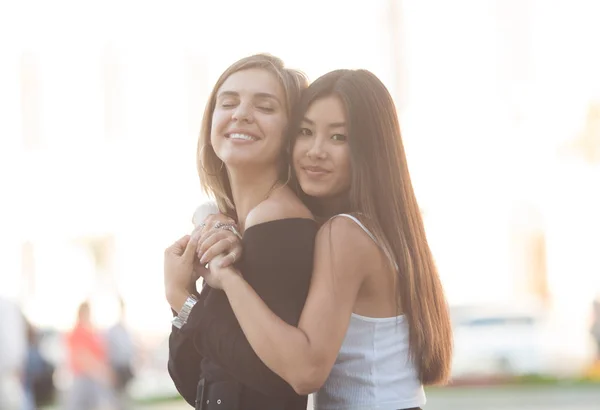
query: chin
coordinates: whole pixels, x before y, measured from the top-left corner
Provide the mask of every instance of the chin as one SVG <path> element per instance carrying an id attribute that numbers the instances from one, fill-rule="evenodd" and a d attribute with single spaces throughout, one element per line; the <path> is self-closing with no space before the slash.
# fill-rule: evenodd
<path id="1" fill-rule="evenodd" d="M 318 198 L 323 198 L 327 196 L 327 190 L 322 188 L 323 187 L 317 187 L 300 183 L 300 186 L 303 192 L 307 195 L 311 197 Z"/>
<path id="2" fill-rule="evenodd" d="M 225 165 L 229 167 L 234 167 L 238 168 L 241 167 L 252 166 L 256 164 L 257 160 L 258 159 L 254 156 L 234 153 L 230 153 L 221 157 L 221 158 Z"/>

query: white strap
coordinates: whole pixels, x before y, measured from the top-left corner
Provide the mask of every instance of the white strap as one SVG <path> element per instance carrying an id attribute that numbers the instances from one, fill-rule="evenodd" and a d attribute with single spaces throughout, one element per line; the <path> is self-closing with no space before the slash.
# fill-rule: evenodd
<path id="1" fill-rule="evenodd" d="M 393 264 L 395 266 L 396 270 L 400 270 L 397 264 L 394 260 L 392 256 L 388 254 L 385 249 L 377 240 L 373 234 L 361 223 L 359 219 L 354 216 L 347 214 L 339 214 L 329 218 L 332 219 L 339 216 L 348 218 L 355 222 L 358 226 L 362 228 L 377 245 L 383 251 Z"/>
<path id="2" fill-rule="evenodd" d="M 339 214 L 334 216 L 330 219 L 332 219 L 339 216 L 348 218 L 352 220 L 353 221 L 364 230 L 375 243 L 379 245 L 374 235 L 361 223 L 359 219 L 354 216 L 347 214 Z"/>

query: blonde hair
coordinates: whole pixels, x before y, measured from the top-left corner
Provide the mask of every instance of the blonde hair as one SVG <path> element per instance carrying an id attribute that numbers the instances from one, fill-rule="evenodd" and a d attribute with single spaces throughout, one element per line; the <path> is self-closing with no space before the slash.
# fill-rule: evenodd
<path id="1" fill-rule="evenodd" d="M 251 69 L 262 69 L 274 75 L 282 86 L 286 99 L 286 113 L 289 120 L 302 92 L 308 85 L 308 80 L 304 73 L 297 70 L 286 68 L 282 60 L 269 54 L 256 54 L 239 60 L 228 67 L 221 75 L 212 89 L 204 112 L 201 129 L 198 141 L 197 164 L 201 187 L 209 196 L 214 197 L 221 212 L 235 218 L 235 208 L 232 197 L 230 182 L 224 164 L 217 156 L 210 143 L 211 136 L 212 118 L 216 102 L 216 94 L 224 82 L 233 74 L 240 71 Z M 289 165 L 289 158 L 285 157 L 283 161 L 286 172 Z M 283 147 L 288 147 L 290 143 L 285 143 Z"/>

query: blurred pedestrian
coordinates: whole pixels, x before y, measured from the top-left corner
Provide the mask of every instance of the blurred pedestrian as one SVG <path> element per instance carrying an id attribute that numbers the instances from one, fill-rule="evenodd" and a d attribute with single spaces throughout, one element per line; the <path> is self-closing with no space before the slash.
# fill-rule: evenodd
<path id="1" fill-rule="evenodd" d="M 105 345 L 103 340 L 92 324 L 90 306 L 88 302 L 84 302 L 79 306 L 77 320 L 74 328 L 67 337 L 67 347 L 70 370 L 73 376 L 73 382 L 67 398 L 66 410 L 97 410 L 110 400 L 110 386 L 113 381 L 112 373 L 108 365 Z"/>
<path id="2" fill-rule="evenodd" d="M 49 404 L 53 402 L 56 390 L 53 379 L 55 366 L 46 359 L 43 355 L 40 348 L 40 331 L 30 322 L 24 317 L 27 337 L 27 353 L 24 371 L 24 384 L 26 403 L 23 410 L 35 410 L 40 406 Z"/>
<path id="3" fill-rule="evenodd" d="M 0 410 L 21 410 L 24 404 L 25 397 L 21 380 L 22 380 L 25 363 L 26 353 L 26 333 L 22 314 L 18 306 L 4 297 L 0 296 Z"/>
<path id="4" fill-rule="evenodd" d="M 117 409 L 122 410 L 129 408 L 128 404 L 129 400 L 127 389 L 128 385 L 134 377 L 133 362 L 135 351 L 134 343 L 130 333 L 127 328 L 125 321 L 125 308 L 124 301 L 120 298 L 120 314 L 119 321 L 106 332 L 106 341 L 108 358 L 108 362 L 112 370 L 114 377 L 113 391 Z"/>
<path id="5" fill-rule="evenodd" d="M 593 338 L 594 338 L 596 350 L 596 361 L 600 363 L 600 293 L 593 302 L 592 311 L 593 316 L 592 319 L 591 333 Z"/>

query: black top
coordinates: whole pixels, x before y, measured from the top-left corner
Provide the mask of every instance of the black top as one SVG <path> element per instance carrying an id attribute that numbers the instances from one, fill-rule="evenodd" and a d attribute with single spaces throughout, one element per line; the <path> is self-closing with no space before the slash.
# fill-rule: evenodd
<path id="1" fill-rule="evenodd" d="M 169 341 L 169 372 L 178 390 L 188 403 L 194 405 L 198 381 L 203 377 L 208 382 L 235 380 L 257 393 L 251 396 L 277 397 L 287 403 L 285 410 L 307 409 L 307 397 L 297 395 L 290 385 L 269 369 L 256 355 L 243 333 L 224 292 L 206 286 L 198 296 L 200 301 L 192 308 L 187 323 L 179 330 L 173 326 Z M 263 223 L 247 228 L 242 239 L 244 253 L 238 267 L 246 280 L 274 313 L 291 325 L 297 326 L 308 292 L 312 271 L 315 236 L 318 228 L 315 221 L 303 218 L 290 218 Z"/>

